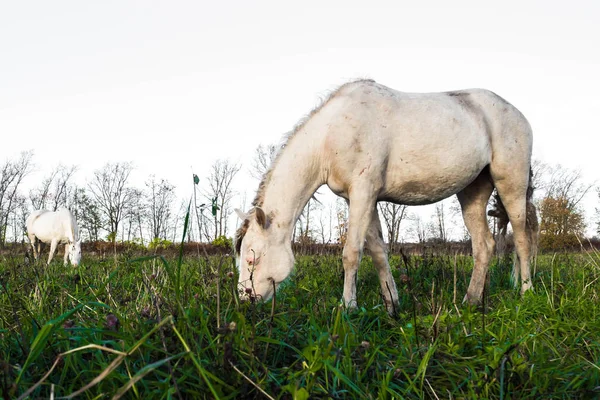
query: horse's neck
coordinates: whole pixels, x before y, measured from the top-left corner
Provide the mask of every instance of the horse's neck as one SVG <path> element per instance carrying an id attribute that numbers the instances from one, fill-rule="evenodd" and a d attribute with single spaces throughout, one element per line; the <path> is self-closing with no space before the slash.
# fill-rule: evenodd
<path id="1" fill-rule="evenodd" d="M 293 137 L 288 143 L 279 157 L 271 173 L 271 177 L 265 189 L 262 207 L 265 212 L 273 218 L 273 225 L 280 229 L 283 235 L 291 236 L 293 228 L 304 207 L 318 188 L 325 183 L 323 179 L 321 149 L 319 137 L 309 141 L 304 137 Z M 299 136 L 302 132 L 298 132 L 295 136 Z"/>
<path id="2" fill-rule="evenodd" d="M 79 235 L 78 226 L 74 218 L 71 221 L 71 226 L 74 242 L 77 242 L 79 239 Z"/>
<path id="3" fill-rule="evenodd" d="M 78 227 L 76 221 L 74 217 L 69 210 L 66 210 L 66 212 L 61 212 L 62 215 L 67 215 L 68 217 L 66 222 L 67 223 L 63 225 L 66 229 L 70 229 L 70 233 L 72 237 L 73 238 L 69 237 L 68 239 L 73 242 L 77 242 L 79 240 L 79 236 Z"/>

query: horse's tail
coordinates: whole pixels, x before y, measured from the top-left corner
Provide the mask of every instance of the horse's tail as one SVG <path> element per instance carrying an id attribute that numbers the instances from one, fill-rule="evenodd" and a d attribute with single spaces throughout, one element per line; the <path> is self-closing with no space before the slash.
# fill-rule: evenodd
<path id="1" fill-rule="evenodd" d="M 526 226 L 525 228 L 530 247 L 530 255 L 535 255 L 537 251 L 539 231 L 539 225 L 537 215 L 537 210 L 532 201 L 533 191 L 534 191 L 533 182 L 533 172 L 530 167 L 529 177 L 529 181 L 526 193 Z M 494 208 L 487 213 L 489 215 L 497 218 L 499 232 L 502 236 L 506 236 L 507 226 L 509 222 L 509 218 L 505 208 L 499 195 L 496 193 L 494 197 Z M 513 263 L 512 277 L 514 285 L 517 286 L 519 274 L 517 263 Z"/>
<path id="2" fill-rule="evenodd" d="M 530 167 L 529 182 L 526 197 L 526 230 L 528 237 L 530 245 L 530 255 L 535 257 L 537 255 L 539 235 L 539 223 L 538 219 L 536 206 L 533 204 L 532 199 L 534 188 L 532 184 L 533 177 L 533 173 Z"/>

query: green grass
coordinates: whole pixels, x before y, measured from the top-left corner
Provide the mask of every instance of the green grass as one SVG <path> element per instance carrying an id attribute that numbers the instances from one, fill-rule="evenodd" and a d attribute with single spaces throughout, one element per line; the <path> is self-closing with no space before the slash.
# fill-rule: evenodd
<path id="1" fill-rule="evenodd" d="M 472 308 L 462 304 L 473 263 L 468 257 L 411 257 L 408 270 L 400 257 L 390 258 L 402 302 L 396 318 L 388 316 L 382 304 L 377 276 L 368 256 L 362 261 L 358 281 L 358 310 L 348 314 L 341 306 L 343 275 L 341 256 L 299 257 L 292 277 L 281 286 L 274 304 L 240 304 L 234 294 L 237 281 L 232 257 L 124 260 L 84 258 L 82 266 L 76 269 L 54 262 L 49 268 L 22 265 L 23 257 L 0 258 L 0 396 L 6 399 L 25 395 L 33 399 L 76 395 L 85 399 L 108 398 L 266 398 L 340 398 L 415 399 L 446 398 L 491 399 L 590 398 L 600 396 L 600 322 L 597 304 L 600 291 L 600 259 L 596 253 L 539 256 L 534 275 L 534 291 L 521 297 L 510 283 L 511 258 L 495 259 L 490 270 L 490 287 L 486 289 L 484 306 Z M 454 291 L 455 263 L 457 283 Z"/>

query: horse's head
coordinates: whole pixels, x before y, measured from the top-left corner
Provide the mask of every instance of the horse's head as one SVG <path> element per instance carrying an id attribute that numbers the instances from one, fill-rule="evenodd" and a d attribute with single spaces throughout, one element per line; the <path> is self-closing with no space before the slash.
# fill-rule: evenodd
<path id="1" fill-rule="evenodd" d="M 82 241 L 78 240 L 69 245 L 69 259 L 72 265 L 76 267 L 77 266 L 78 266 L 81 259 L 81 242 Z"/>
<path id="2" fill-rule="evenodd" d="M 294 259 L 289 239 L 272 225 L 261 208 L 257 207 L 246 214 L 237 209 L 235 211 L 243 222 L 236 235 L 236 260 L 239 271 L 239 279 L 240 299 L 245 300 L 253 299 L 268 300 L 272 295 L 280 283 L 288 277 L 291 272 L 294 263 Z"/>

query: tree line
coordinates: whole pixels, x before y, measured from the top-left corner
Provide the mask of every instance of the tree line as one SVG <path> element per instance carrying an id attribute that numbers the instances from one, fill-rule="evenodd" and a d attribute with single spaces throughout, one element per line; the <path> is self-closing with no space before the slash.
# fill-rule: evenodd
<path id="1" fill-rule="evenodd" d="M 78 167 L 59 164 L 26 193 L 22 188 L 24 182 L 33 170 L 33 152 L 27 151 L 0 164 L 0 247 L 9 242 L 24 242 L 26 217 L 34 210 L 45 209 L 54 211 L 61 207 L 68 207 L 77 219 L 83 241 L 135 242 L 144 246 L 181 241 L 183 222 L 189 206 L 191 223 L 185 240 L 206 243 L 231 240 L 230 226 L 233 204 L 241 195 L 234 190 L 234 182 L 242 166 L 227 160 L 216 160 L 202 179 L 194 173 L 192 201 L 177 199 L 174 185 L 167 179 L 149 175 L 141 188 L 132 185 L 130 176 L 135 166 L 130 162 L 107 163 L 92 174 L 82 187 L 73 182 Z M 585 236 L 586 222 L 581 200 L 593 190 L 593 185 L 584 182 L 581 171 L 535 162 L 533 168 L 534 201 L 537 207 L 540 221 L 540 249 L 553 250 L 576 247 Z M 437 204 L 428 220 L 410 207 L 384 202 L 379 203 L 380 219 L 390 250 L 395 251 L 403 242 L 432 243 L 446 243 L 450 241 L 466 241 L 470 239 L 462 221 L 460 207 L 455 196 Z M 295 227 L 293 241 L 300 244 L 344 244 L 348 215 L 346 201 L 339 199 L 323 204 L 318 193 L 308 202 Z M 249 172 L 259 182 L 277 155 L 277 147 L 259 145 L 256 150 Z M 595 187 L 598 203 L 592 223 L 596 234 L 600 236 L 600 187 Z M 489 218 L 493 233 L 497 233 L 494 218 Z"/>
<path id="2" fill-rule="evenodd" d="M 108 163 L 96 170 L 83 186 L 79 186 L 73 181 L 78 167 L 60 164 L 53 169 L 28 191 L 23 190 L 23 183 L 33 170 L 33 152 L 29 151 L 3 162 L 0 167 L 0 246 L 4 247 L 8 241 L 19 243 L 25 241 L 26 219 L 32 211 L 40 209 L 55 211 L 61 207 L 69 208 L 78 222 L 80 235 L 84 241 L 135 242 L 144 246 L 180 241 L 184 218 L 188 208 L 188 202 L 178 201 L 174 185 L 167 179 L 149 175 L 141 188 L 133 185 L 130 178 L 135 166 L 130 162 L 120 162 Z M 204 214 L 205 202 L 199 205 L 195 202 L 198 229 L 189 229 L 187 240 L 213 242 L 216 238 L 228 235 L 227 219 L 231 212 L 231 202 L 234 196 L 232 181 L 241 167 L 227 160 L 219 160 L 214 163 L 205 179 L 206 185 L 197 197 L 194 187 L 194 200 L 198 197 L 203 201 L 210 198 L 213 209 Z"/>

